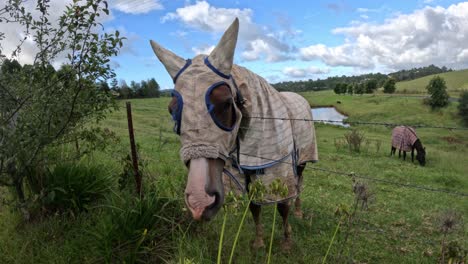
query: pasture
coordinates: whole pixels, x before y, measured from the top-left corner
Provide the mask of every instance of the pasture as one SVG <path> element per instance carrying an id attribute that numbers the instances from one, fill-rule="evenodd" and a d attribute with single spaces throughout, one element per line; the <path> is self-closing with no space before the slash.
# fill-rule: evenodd
<path id="1" fill-rule="evenodd" d="M 395 186 L 358 178 L 356 180 L 367 185 L 369 197 L 366 210 L 356 206 L 351 177 L 312 169 L 318 168 L 355 174 L 405 184 L 420 185 L 457 192 L 468 193 L 468 133 L 464 131 L 453 131 L 442 129 L 417 129 L 417 133 L 427 151 L 427 163 L 425 167 L 390 156 L 390 143 L 391 127 L 379 126 L 354 126 L 348 128 L 319 124 L 315 124 L 320 161 L 316 164 L 308 164 L 304 173 L 304 189 L 302 194 L 304 214 L 304 219 L 290 218 L 293 234 L 294 245 L 290 253 L 280 252 L 279 245 L 282 229 L 277 219 L 274 233 L 272 263 L 320 263 L 329 250 L 327 263 L 336 263 L 350 261 L 357 263 L 434 263 L 438 261 L 444 234 L 440 231 L 441 219 L 448 211 L 455 211 L 468 221 L 468 197 Z M 29 223 L 24 223 L 18 228 L 19 216 L 6 205 L 0 203 L 0 263 L 85 263 L 102 262 L 93 234 L 106 215 L 99 203 L 87 212 L 76 215 L 55 215 Z M 144 161 L 143 182 L 145 192 L 168 198 L 180 203 L 182 208 L 186 169 L 178 156 L 179 143 L 177 135 L 171 131 L 173 124 L 166 108 L 170 98 L 132 100 L 133 116 L 136 140 L 139 147 L 140 158 Z M 312 106 L 335 105 L 342 112 L 349 115 L 349 121 L 363 121 L 446 126 L 461 126 L 460 119 L 456 115 L 456 102 L 441 111 L 432 111 L 417 98 L 387 97 L 368 95 L 356 96 L 336 95 L 331 91 L 303 93 Z M 171 234 L 165 234 L 175 242 L 166 250 L 169 263 L 215 263 L 223 219 L 222 211 L 209 223 L 185 222 L 173 228 Z M 112 113 L 99 125 L 114 132 L 120 140 L 110 146 L 109 150 L 89 155 L 82 163 L 102 166 L 117 179 L 123 168 L 121 159 L 129 150 L 126 114 L 123 100 L 120 110 Z M 266 263 L 269 247 L 256 251 L 251 251 L 250 242 L 254 237 L 254 222 L 249 214 L 243 227 L 234 256 L 234 263 Z M 222 264 L 227 262 L 243 209 L 236 214 L 230 213 L 227 218 L 222 255 Z M 369 140 L 360 153 L 350 152 L 346 147 L 336 145 L 336 139 L 341 139 L 352 129 L 357 129 Z M 446 241 L 453 241 L 464 250 L 468 249 L 468 225 L 459 224 L 454 230 L 445 236 Z M 269 243 L 274 206 L 267 206 L 262 212 L 265 243 Z M 347 212 L 355 212 L 351 223 L 344 221 Z M 156 232 L 155 243 L 160 239 Z M 184 211 L 179 212 L 183 215 L 189 214 Z M 398 89 L 404 88 L 400 82 Z"/>
<path id="2" fill-rule="evenodd" d="M 439 76 L 443 78 L 446 82 L 447 87 L 447 91 L 451 97 L 452 96 L 458 97 L 459 93 L 464 90 L 468 90 L 468 71 L 467 69 L 461 70 L 432 75 L 427 76 L 409 81 L 404 81 L 396 83 L 396 93 L 421 94 L 427 94 L 426 87 L 431 79 L 435 76 Z"/>

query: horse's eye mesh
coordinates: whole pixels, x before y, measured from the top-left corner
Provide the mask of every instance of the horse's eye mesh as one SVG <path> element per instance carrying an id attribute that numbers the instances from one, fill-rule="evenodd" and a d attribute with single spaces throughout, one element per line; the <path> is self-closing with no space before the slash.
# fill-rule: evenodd
<path id="1" fill-rule="evenodd" d="M 169 107 L 170 109 L 170 113 L 174 122 L 175 122 L 174 127 L 174 132 L 175 132 L 180 135 L 183 105 L 183 100 L 181 95 L 175 90 L 173 90 L 171 94 L 174 99 L 173 100 L 175 99 L 174 104 L 171 103 Z"/>
<path id="2" fill-rule="evenodd" d="M 232 96 L 231 91 L 229 87 L 225 82 L 221 82 L 215 84 L 208 89 L 206 96 L 206 103 L 207 109 L 210 115 L 217 126 L 226 131 L 231 131 L 234 127 L 236 119 L 235 109 L 232 103 Z"/>

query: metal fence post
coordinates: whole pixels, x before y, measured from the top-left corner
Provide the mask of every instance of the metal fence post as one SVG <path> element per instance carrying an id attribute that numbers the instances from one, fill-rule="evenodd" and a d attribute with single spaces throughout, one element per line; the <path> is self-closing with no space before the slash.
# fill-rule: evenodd
<path id="1" fill-rule="evenodd" d="M 138 166 L 138 160 L 136 147 L 135 142 L 133 124 L 132 117 L 131 102 L 126 102 L 127 115 L 128 123 L 128 127 L 129 133 L 130 143 L 132 158 L 136 188 L 137 193 L 141 196 L 141 183 L 142 181 Z"/>

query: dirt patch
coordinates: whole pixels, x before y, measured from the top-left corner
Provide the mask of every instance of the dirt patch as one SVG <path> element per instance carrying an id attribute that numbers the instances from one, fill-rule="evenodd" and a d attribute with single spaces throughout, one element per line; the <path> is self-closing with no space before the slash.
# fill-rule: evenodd
<path id="1" fill-rule="evenodd" d="M 463 142 L 461 139 L 449 136 L 444 136 L 446 137 L 441 137 L 441 138 L 449 143 L 454 144 L 464 143 Z"/>

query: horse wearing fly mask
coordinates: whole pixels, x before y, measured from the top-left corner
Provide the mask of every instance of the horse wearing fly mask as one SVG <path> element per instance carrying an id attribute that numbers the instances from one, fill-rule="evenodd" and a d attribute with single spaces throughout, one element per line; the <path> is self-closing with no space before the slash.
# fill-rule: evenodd
<path id="1" fill-rule="evenodd" d="M 195 220 L 209 220 L 217 213 L 224 201 L 224 194 L 230 191 L 240 194 L 248 193 L 251 182 L 258 181 L 267 189 L 261 200 L 255 200 L 249 205 L 256 225 L 256 237 L 252 245 L 257 248 L 264 246 L 260 221 L 260 205 L 277 203 L 279 212 L 283 219 L 284 237 L 283 246 L 286 250 L 292 245 L 291 229 L 288 223 L 288 216 L 291 199 L 295 201 L 295 216 L 302 217 L 300 194 L 302 182 L 302 175 L 306 162 L 314 162 L 318 160 L 314 126 L 311 120 L 312 116 L 308 102 L 296 93 L 280 93 L 270 86 L 266 80 L 244 68 L 233 64 L 234 53 L 239 29 L 239 23 L 237 17 L 210 55 L 199 55 L 192 59 L 185 60 L 151 40 L 151 47 L 174 81 L 175 87 L 172 93 L 172 100 L 168 107 L 175 123 L 174 130 L 180 135 L 181 145 L 180 156 L 188 168 L 188 177 L 185 192 L 186 204 Z M 268 191 L 273 182 L 280 183 L 287 191 L 280 194 Z"/>

